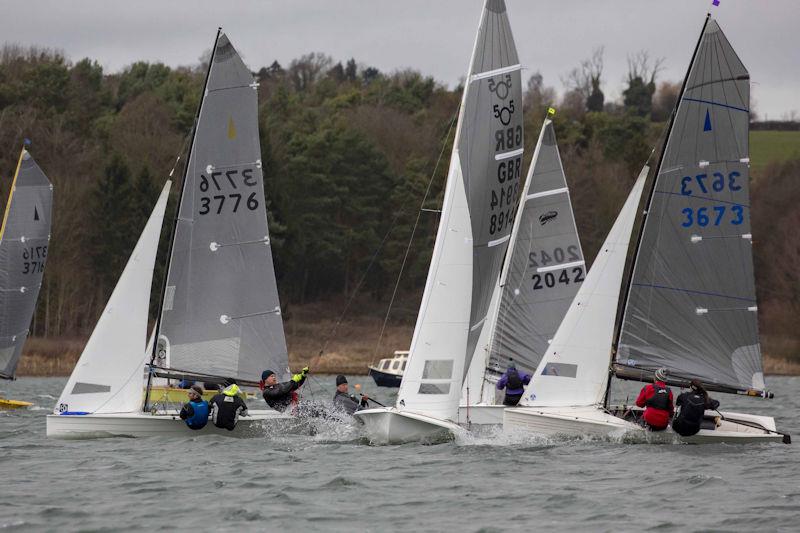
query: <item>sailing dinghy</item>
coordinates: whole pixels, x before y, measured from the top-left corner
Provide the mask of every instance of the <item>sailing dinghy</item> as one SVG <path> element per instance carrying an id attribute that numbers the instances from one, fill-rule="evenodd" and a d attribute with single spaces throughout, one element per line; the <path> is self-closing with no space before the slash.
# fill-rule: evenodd
<path id="1" fill-rule="evenodd" d="M 519 191 L 523 147 L 520 67 L 508 19 L 504 0 L 487 0 L 484 6 L 462 99 L 437 236 L 408 360 L 395 407 L 358 411 L 354 415 L 363 421 L 370 439 L 379 444 L 435 439 L 460 431 L 457 421 L 461 388 L 488 314 L 491 296 L 497 280 L 515 216 Z"/>
<path id="2" fill-rule="evenodd" d="M 495 388 L 508 364 L 509 359 L 513 359 L 518 369 L 533 374 L 566 313 L 586 274 L 584 260 L 552 120 L 548 117 L 544 120 L 517 211 L 502 273 L 495 287 L 489 319 L 475 353 L 462 392 L 459 421 L 469 427 L 477 425 L 500 425 L 503 421 L 503 393 Z"/>
<path id="3" fill-rule="evenodd" d="M 669 385 L 685 387 L 692 378 L 700 380 L 707 390 L 770 398 L 764 383 L 759 342 L 749 214 L 749 75 L 715 20 L 707 16 L 655 167 L 649 183 L 627 275 L 622 281 L 633 228 L 648 169 L 643 170 L 523 397 L 521 407 L 504 410 L 504 429 L 567 436 L 645 434 L 644 428 L 630 420 L 630 409 L 609 405 L 611 378 L 651 381 L 656 368 L 667 367 Z M 777 432 L 773 417 L 709 410 L 699 434 L 684 438 L 669 430 L 646 434 L 649 441 L 721 442 L 791 441 L 788 435 Z"/>
<path id="4" fill-rule="evenodd" d="M 189 430 L 172 406 L 158 406 L 150 392 L 157 379 L 220 382 L 233 378 L 241 385 L 254 385 L 265 368 L 271 368 L 283 378 L 288 378 L 288 360 L 267 225 L 257 118 L 257 85 L 225 34 L 217 33 L 196 122 L 174 230 L 161 309 L 152 342 L 146 347 L 148 307 L 156 253 L 170 184 L 165 185 L 154 210 L 79 361 L 47 423 L 47 436 L 63 437 L 134 436 L 211 433 L 242 435 L 264 434 L 262 429 L 292 418 L 271 409 L 250 411 L 250 416 L 240 419 L 234 432 L 218 429 L 210 423 L 200 431 Z M 143 369 L 148 368 L 143 404 Z"/>
<path id="5" fill-rule="evenodd" d="M 0 379 L 15 379 L 15 374 L 29 330 L 42 281 L 50 239 L 53 187 L 27 150 L 22 148 L 11 188 L 0 234 L 0 293 L 2 300 L 0 307 Z M 29 402 L 0 398 L 0 409 L 9 409 L 32 406 Z"/>

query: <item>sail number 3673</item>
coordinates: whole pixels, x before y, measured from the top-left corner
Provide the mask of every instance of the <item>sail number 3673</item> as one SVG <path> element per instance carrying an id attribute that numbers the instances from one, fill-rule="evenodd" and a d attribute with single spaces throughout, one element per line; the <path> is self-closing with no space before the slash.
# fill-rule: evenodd
<path id="1" fill-rule="evenodd" d="M 248 194 L 246 187 L 254 187 L 259 184 L 257 178 L 253 175 L 254 171 L 251 167 L 241 170 L 233 170 L 212 172 L 208 177 L 203 174 L 200 175 L 200 191 L 204 193 L 210 193 L 210 195 L 200 197 L 200 215 L 206 215 L 210 213 L 218 215 L 225 211 L 237 212 L 241 207 L 245 207 L 249 210 L 256 210 L 260 204 L 255 190 Z M 240 190 L 240 185 L 244 192 L 223 192 L 223 188 L 230 190 Z M 220 194 L 211 194 L 216 192 Z"/>

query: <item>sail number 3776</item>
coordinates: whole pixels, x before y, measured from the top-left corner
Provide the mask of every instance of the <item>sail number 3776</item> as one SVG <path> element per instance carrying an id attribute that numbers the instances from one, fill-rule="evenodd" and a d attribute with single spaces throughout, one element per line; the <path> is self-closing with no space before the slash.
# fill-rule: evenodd
<path id="1" fill-rule="evenodd" d="M 260 204 L 255 190 L 248 193 L 248 188 L 258 186 L 258 181 L 252 168 L 247 168 L 240 171 L 234 170 L 211 172 L 208 177 L 203 174 L 200 175 L 200 191 L 210 196 L 200 196 L 200 204 L 199 215 L 214 214 L 218 215 L 229 210 L 235 214 L 241 207 L 245 207 L 249 210 L 256 210 Z"/>

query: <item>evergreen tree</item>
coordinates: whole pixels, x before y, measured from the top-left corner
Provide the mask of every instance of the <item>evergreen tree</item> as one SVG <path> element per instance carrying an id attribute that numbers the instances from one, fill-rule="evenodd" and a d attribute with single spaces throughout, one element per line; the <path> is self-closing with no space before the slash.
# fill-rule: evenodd
<path id="1" fill-rule="evenodd" d="M 90 214 L 91 226 L 90 256 L 94 271 L 105 297 L 109 295 L 132 251 L 130 222 L 130 198 L 131 188 L 129 167 L 121 155 L 114 153 L 107 164 L 102 177 L 96 185 L 91 196 Z"/>

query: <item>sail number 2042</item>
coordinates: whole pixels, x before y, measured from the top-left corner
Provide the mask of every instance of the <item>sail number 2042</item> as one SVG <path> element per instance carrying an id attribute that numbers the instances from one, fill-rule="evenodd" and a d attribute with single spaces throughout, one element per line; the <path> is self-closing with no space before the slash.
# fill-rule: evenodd
<path id="1" fill-rule="evenodd" d="M 248 168 L 241 170 L 213 171 L 207 176 L 201 173 L 199 186 L 200 191 L 209 195 L 200 197 L 200 204 L 199 215 L 214 214 L 218 215 L 225 211 L 237 212 L 241 207 L 245 207 L 249 210 L 256 210 L 260 205 L 255 191 L 248 192 L 249 188 L 257 186 L 258 181 L 252 168 Z"/>

